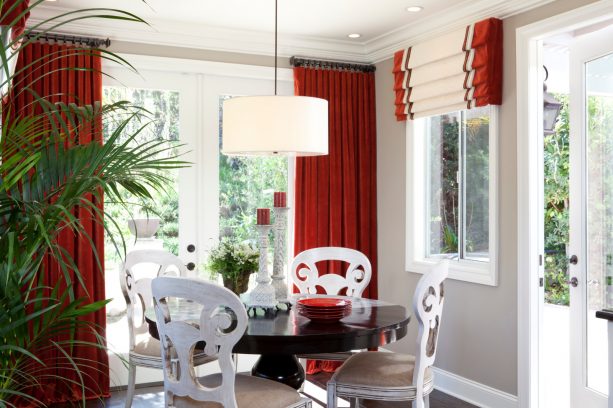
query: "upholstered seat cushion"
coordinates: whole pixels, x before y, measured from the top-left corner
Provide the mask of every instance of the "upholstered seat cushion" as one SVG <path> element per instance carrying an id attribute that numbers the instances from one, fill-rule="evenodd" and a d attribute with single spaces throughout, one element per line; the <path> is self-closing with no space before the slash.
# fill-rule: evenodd
<path id="1" fill-rule="evenodd" d="M 161 359 L 161 348 L 160 341 L 154 338 L 148 333 L 144 333 L 135 335 L 135 340 L 134 353 L 146 356 L 156 357 Z"/>
<path id="2" fill-rule="evenodd" d="M 143 333 L 135 335 L 135 346 L 131 355 L 141 363 L 150 366 L 161 366 L 161 345 L 160 341 L 151 336 L 147 333 Z M 202 349 L 196 349 L 194 357 L 194 365 L 201 365 L 216 360 L 217 358 L 206 355 Z"/>
<path id="3" fill-rule="evenodd" d="M 339 368 L 334 377 L 335 382 L 339 385 L 346 385 L 359 388 L 380 388 L 384 389 L 399 388 L 414 388 L 412 383 L 415 364 L 415 357 L 411 355 L 386 352 L 362 352 L 352 356 Z M 424 385 L 424 389 L 431 388 L 433 378 L 430 368 L 425 371 Z"/>
<path id="4" fill-rule="evenodd" d="M 278 382 L 250 376 L 238 374 L 236 377 L 235 388 L 235 392 L 238 408 L 283 408 L 290 407 L 302 401 L 302 399 L 298 392 L 292 388 Z M 221 404 L 214 402 L 206 402 L 196 401 L 188 397 L 180 397 L 174 396 L 174 406 L 178 408 L 223 408 Z M 200 383 L 207 387 L 215 387 L 221 384 L 221 374 L 215 374 L 199 378 Z"/>

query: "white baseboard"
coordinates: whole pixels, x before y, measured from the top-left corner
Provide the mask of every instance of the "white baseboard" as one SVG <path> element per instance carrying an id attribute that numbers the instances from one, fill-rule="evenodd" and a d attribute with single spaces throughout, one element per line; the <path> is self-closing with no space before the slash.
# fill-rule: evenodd
<path id="1" fill-rule="evenodd" d="M 438 390 L 482 408 L 518 408 L 518 401 L 516 396 L 507 393 L 446 371 L 433 366 L 435 388 Z"/>

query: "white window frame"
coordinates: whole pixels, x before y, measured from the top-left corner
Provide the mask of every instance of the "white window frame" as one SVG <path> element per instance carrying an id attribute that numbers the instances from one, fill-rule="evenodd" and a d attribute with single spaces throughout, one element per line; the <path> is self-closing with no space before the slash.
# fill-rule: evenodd
<path id="1" fill-rule="evenodd" d="M 427 212 L 425 196 L 427 192 L 426 177 L 425 178 L 427 154 L 426 154 L 425 119 L 407 120 L 406 131 L 406 155 L 407 159 L 406 174 L 406 271 L 424 274 L 429 271 L 440 260 L 435 257 L 426 257 L 426 218 Z M 489 262 L 461 259 L 449 260 L 449 278 L 469 282 L 493 286 L 498 286 L 498 266 L 497 262 L 498 246 L 498 122 L 499 110 L 497 106 L 490 106 L 489 141 Z"/>

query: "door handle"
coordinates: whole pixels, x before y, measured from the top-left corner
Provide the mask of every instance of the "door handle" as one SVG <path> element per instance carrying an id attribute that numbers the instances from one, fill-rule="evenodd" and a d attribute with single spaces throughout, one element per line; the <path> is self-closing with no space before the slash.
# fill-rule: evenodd
<path id="1" fill-rule="evenodd" d="M 566 281 L 566 283 L 573 287 L 577 287 L 579 283 L 578 280 L 578 278 L 574 277 L 573 276 L 570 280 Z"/>
<path id="2" fill-rule="evenodd" d="M 569 259 L 569 263 L 575 265 L 577 265 L 578 261 L 578 257 L 576 255 L 572 255 Z"/>

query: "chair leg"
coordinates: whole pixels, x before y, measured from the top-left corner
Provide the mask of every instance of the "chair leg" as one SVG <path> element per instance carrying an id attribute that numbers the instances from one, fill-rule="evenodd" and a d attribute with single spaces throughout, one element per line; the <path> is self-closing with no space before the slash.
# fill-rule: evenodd
<path id="1" fill-rule="evenodd" d="M 331 382 L 330 381 L 327 385 L 327 408 L 337 408 L 337 400 L 335 383 Z"/>
<path id="2" fill-rule="evenodd" d="M 424 401 L 424 408 L 430 408 L 429 398 L 429 394 L 425 396 Z"/>
<path id="3" fill-rule="evenodd" d="M 125 408 L 131 408 L 132 403 L 135 392 L 135 385 L 136 365 L 131 362 L 130 361 L 129 365 L 128 385 L 125 406 Z"/>

